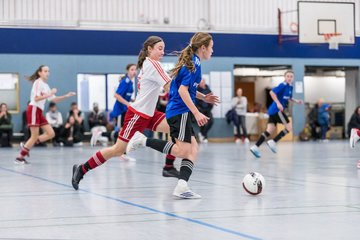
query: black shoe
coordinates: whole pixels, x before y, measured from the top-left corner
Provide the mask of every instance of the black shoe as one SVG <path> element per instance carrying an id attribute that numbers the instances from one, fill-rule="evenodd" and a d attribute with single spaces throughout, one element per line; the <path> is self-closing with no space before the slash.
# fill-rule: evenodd
<path id="1" fill-rule="evenodd" d="M 30 164 L 30 162 L 26 161 L 25 158 L 23 158 L 17 157 L 14 161 L 15 164 Z"/>
<path id="2" fill-rule="evenodd" d="M 74 165 L 73 166 L 72 183 L 73 188 L 76 190 L 80 189 L 79 188 L 79 183 L 83 178 L 84 175 L 81 169 L 81 166 L 80 166 L 76 164 Z"/>
<path id="3" fill-rule="evenodd" d="M 164 176 L 162 177 L 170 177 L 179 178 L 180 173 L 179 172 L 176 168 L 173 167 L 169 169 L 163 169 L 162 175 Z"/>

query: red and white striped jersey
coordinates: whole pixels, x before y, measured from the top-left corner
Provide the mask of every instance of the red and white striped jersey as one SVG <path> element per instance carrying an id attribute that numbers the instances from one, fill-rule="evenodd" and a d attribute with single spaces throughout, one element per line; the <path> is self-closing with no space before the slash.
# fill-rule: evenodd
<path id="1" fill-rule="evenodd" d="M 46 100 L 51 100 L 56 97 L 54 95 L 46 99 L 40 100 L 42 101 L 35 101 L 35 97 L 38 96 L 42 96 L 51 92 L 49 85 L 46 83 L 40 78 L 36 80 L 35 80 L 32 87 L 30 99 L 30 105 L 35 106 L 41 109 L 42 110 L 44 110 Z"/>
<path id="2" fill-rule="evenodd" d="M 143 65 L 138 77 L 138 93 L 134 102 L 130 104 L 130 110 L 145 118 L 151 118 L 154 114 L 159 95 L 161 88 L 171 80 L 167 73 L 163 69 L 160 62 L 151 59 L 147 57 L 143 64 Z"/>

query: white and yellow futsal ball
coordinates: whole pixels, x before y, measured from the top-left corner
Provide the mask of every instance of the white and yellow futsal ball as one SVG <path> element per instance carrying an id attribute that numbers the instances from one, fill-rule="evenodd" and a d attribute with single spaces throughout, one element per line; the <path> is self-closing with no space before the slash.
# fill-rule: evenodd
<path id="1" fill-rule="evenodd" d="M 265 186 L 265 180 L 263 176 L 259 173 L 255 172 L 250 172 L 244 177 L 242 185 L 246 192 L 252 195 L 257 195 L 261 193 L 264 190 Z"/>

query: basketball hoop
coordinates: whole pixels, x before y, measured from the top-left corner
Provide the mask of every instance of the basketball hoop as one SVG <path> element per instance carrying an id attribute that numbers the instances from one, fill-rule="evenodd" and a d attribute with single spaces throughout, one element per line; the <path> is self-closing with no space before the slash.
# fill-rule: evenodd
<path id="1" fill-rule="evenodd" d="M 321 35 L 325 36 L 324 37 L 324 41 L 327 42 L 328 42 L 329 46 L 329 50 L 338 50 L 339 46 L 339 40 L 341 40 L 337 37 L 343 35 L 340 33 L 326 33 Z"/>

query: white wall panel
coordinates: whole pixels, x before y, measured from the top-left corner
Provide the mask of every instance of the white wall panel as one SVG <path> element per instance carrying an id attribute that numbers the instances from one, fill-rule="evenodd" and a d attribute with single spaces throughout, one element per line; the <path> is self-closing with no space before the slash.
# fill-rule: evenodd
<path id="1" fill-rule="evenodd" d="M 211 26 L 210 31 L 252 33 L 266 33 L 273 34 L 277 33 L 277 9 L 284 11 L 296 10 L 282 14 L 283 28 L 284 33 L 290 33 L 290 22 L 297 22 L 297 0 L 0 0 L 0 25 L 37 26 L 44 26 L 64 27 L 69 26 L 81 28 L 108 29 L 154 30 L 177 31 L 196 31 L 200 20 L 203 27 L 208 22 Z M 319 1 L 356 2 L 356 28 L 360 33 L 360 0 L 317 0 Z M 164 18 L 169 18 L 169 24 L 164 24 Z"/>

